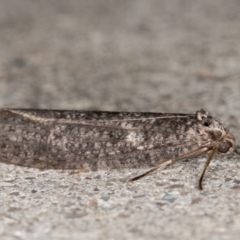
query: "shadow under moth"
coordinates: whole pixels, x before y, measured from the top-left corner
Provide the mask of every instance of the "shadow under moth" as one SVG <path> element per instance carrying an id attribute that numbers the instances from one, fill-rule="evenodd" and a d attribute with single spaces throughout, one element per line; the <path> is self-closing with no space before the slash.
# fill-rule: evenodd
<path id="1" fill-rule="evenodd" d="M 130 180 L 134 181 L 152 172 L 184 159 L 193 158 L 208 153 L 208 158 L 199 181 L 199 188 L 202 189 L 202 181 L 207 168 L 215 154 L 240 153 L 235 149 L 236 145 L 235 138 L 221 121 L 213 117 L 203 110 L 199 110 L 194 114 L 162 113 L 120 112 L 57 110 L 17 109 L 0 109 L 0 161 L 21 166 L 42 169 L 68 169 L 75 170 L 86 169 L 95 170 L 100 169 L 153 167 L 150 170 Z"/>

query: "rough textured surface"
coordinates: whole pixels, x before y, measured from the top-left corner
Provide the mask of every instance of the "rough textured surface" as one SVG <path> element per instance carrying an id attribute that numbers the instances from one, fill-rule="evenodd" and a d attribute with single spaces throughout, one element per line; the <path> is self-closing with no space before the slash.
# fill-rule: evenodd
<path id="1" fill-rule="evenodd" d="M 173 112 L 193 113 L 198 109 L 204 108 L 227 124 L 237 138 L 240 132 L 239 127 L 240 107 L 239 103 L 240 75 L 240 3 L 236 0 L 225 1 L 221 0 L 170 0 L 166 1 L 148 0 L 128 1 L 106 0 L 90 1 L 64 0 L 1 0 L 0 8 L 0 107 L 76 109 L 91 110 Z M 143 171 L 131 169 L 82 173 L 71 175 L 66 171 L 42 171 L 1 164 L 0 221 L 0 239 L 7 239 L 151 239 L 167 238 L 172 239 L 217 239 L 238 239 L 240 232 L 239 199 L 240 183 L 239 156 L 229 155 L 225 157 L 216 157 L 209 167 L 203 192 L 197 189 L 197 181 L 206 159 L 184 161 L 132 184 L 126 184 L 127 179 Z"/>

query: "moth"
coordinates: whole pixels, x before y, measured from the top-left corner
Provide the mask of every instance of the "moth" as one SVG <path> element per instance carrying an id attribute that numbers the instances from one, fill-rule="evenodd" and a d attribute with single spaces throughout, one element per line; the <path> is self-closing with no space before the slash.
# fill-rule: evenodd
<path id="1" fill-rule="evenodd" d="M 205 172 L 215 154 L 222 155 L 233 152 L 240 154 L 236 149 L 236 139 L 221 121 L 213 117 L 203 110 L 199 110 L 194 114 L 162 113 L 120 112 L 55 110 L 20 109 L 0 109 L 0 161 L 21 166 L 42 169 L 86 169 L 95 170 L 100 169 L 153 167 L 150 170 L 130 180 L 134 181 L 148 174 L 181 160 L 197 157 L 205 154 L 209 155 L 199 181 L 199 188 L 202 189 L 202 183 Z"/>

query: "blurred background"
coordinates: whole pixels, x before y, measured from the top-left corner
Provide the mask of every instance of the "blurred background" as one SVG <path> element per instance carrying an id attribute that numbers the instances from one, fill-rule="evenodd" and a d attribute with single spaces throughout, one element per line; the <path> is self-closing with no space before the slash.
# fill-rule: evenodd
<path id="1" fill-rule="evenodd" d="M 213 1 L 170 0 L 166 1 L 150 0 L 124 0 L 120 1 L 114 0 L 49 0 L 0 0 L 0 107 L 47 108 L 132 111 L 194 112 L 196 109 L 203 108 L 224 116 L 227 108 L 228 113 L 235 114 L 240 108 L 238 101 L 240 86 L 240 26 L 240 4 L 239 0 L 221 1 L 217 0 Z"/>
<path id="2" fill-rule="evenodd" d="M 238 139 L 240 131 L 240 0 L 120 0 L 0 0 L 0 107 L 95 110 L 126 111 L 177 112 L 192 113 L 201 108 L 206 109 L 226 123 Z M 0 164 L 0 233 L 1 239 L 80 239 L 160 239 L 210 239 L 238 239 L 240 222 L 239 211 L 240 168 L 239 157 L 217 157 L 211 164 L 206 177 L 204 191 L 198 191 L 197 182 L 205 160 L 184 162 L 150 176 L 130 186 L 126 184 L 132 170 L 120 170 L 113 172 L 103 171 L 72 175 L 51 171 L 42 172 L 38 170 Z M 138 170 L 130 176 L 138 175 L 143 172 Z"/>

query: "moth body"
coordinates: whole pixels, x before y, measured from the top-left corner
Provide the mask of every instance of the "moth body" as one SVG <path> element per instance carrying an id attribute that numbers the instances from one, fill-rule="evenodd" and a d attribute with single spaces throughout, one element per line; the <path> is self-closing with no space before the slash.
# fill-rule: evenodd
<path id="1" fill-rule="evenodd" d="M 72 170 L 87 168 L 92 170 L 118 168 L 125 168 L 156 167 L 167 161 L 173 162 L 188 158 L 197 157 L 203 154 L 213 151 L 220 154 L 226 154 L 235 151 L 236 142 L 235 138 L 221 121 L 213 117 L 203 110 L 199 110 L 194 114 L 141 113 L 119 112 L 80 111 L 19 109 L 2 109 L 0 112 L 0 160 L 6 163 L 42 169 L 74 169 Z"/>

